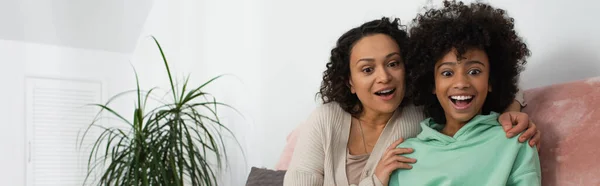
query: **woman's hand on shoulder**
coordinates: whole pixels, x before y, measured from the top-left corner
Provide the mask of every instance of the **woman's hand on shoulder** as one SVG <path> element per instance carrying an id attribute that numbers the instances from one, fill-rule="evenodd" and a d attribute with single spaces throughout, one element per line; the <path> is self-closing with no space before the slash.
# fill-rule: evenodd
<path id="1" fill-rule="evenodd" d="M 381 181 L 383 185 L 388 185 L 391 173 L 397 169 L 411 169 L 412 167 L 410 164 L 416 163 L 416 159 L 400 156 L 403 154 L 411 154 L 414 150 L 410 148 L 395 148 L 405 140 L 400 138 L 388 147 L 376 167 L 375 172 L 375 176 Z"/>
<path id="2" fill-rule="evenodd" d="M 521 112 L 509 111 L 502 114 L 498 119 L 503 128 L 506 133 L 508 138 L 511 138 L 515 136 L 520 133 L 522 133 L 519 138 L 519 142 L 524 142 L 529 140 L 529 145 L 533 147 L 535 144 L 539 149 L 541 134 L 537 127 L 529 118 L 528 114 Z"/>

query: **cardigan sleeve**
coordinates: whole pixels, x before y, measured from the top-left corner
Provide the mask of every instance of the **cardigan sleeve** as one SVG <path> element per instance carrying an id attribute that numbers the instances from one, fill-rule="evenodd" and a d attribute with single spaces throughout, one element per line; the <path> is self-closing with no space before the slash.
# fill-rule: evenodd
<path id="1" fill-rule="evenodd" d="M 515 99 L 521 106 L 521 108 L 525 107 L 527 104 L 524 98 L 524 94 L 522 90 L 519 88 L 518 92 L 515 95 Z"/>
<path id="2" fill-rule="evenodd" d="M 284 186 L 320 186 L 324 184 L 324 163 L 325 155 L 324 144 L 326 139 L 326 134 L 329 130 L 325 130 L 327 119 L 330 114 L 326 108 L 322 107 L 318 108 L 310 115 L 305 124 L 305 129 L 301 131 L 288 169 L 284 178 Z"/>

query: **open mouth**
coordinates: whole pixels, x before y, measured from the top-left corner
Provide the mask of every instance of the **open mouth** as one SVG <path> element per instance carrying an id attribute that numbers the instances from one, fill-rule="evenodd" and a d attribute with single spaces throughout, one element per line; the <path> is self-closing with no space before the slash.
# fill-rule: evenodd
<path id="1" fill-rule="evenodd" d="M 459 109 L 463 109 L 468 107 L 472 101 L 475 96 L 471 95 L 463 95 L 459 96 L 449 96 L 449 98 L 455 106 Z"/>
<path id="2" fill-rule="evenodd" d="M 396 90 L 396 88 L 392 88 L 394 89 L 388 89 L 380 91 L 375 93 L 378 96 L 388 96 L 393 94 Z"/>

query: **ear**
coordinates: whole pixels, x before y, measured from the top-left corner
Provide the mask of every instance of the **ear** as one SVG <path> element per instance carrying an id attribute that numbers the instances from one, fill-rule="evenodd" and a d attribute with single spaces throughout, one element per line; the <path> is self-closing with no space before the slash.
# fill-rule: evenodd
<path id="1" fill-rule="evenodd" d="M 490 85 L 488 85 L 488 92 L 492 92 L 492 86 Z"/>
<path id="2" fill-rule="evenodd" d="M 432 94 L 434 94 L 435 96 L 436 92 L 435 83 L 432 87 Z"/>
<path id="3" fill-rule="evenodd" d="M 351 79 L 348 81 L 348 85 L 350 89 L 352 94 L 356 94 L 356 92 L 354 88 L 352 80 Z"/>

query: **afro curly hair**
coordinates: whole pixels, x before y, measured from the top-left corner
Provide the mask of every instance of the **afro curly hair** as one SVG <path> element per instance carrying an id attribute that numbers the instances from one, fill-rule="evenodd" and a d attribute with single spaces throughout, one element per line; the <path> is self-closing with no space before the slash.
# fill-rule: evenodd
<path id="1" fill-rule="evenodd" d="M 356 95 L 352 93 L 349 85 L 350 75 L 350 54 L 353 47 L 358 41 L 364 37 L 376 34 L 385 34 L 393 38 L 400 48 L 402 60 L 405 61 L 406 54 L 405 49 L 408 43 L 408 35 L 404 28 L 405 26 L 401 25 L 399 19 L 392 19 L 384 17 L 380 19 L 367 22 L 358 27 L 353 28 L 342 35 L 337 41 L 336 45 L 331 51 L 330 61 L 326 64 L 326 69 L 323 73 L 322 84 L 321 82 L 320 90 L 316 95 L 321 97 L 323 103 L 336 102 L 347 112 L 355 116 L 363 112 L 363 108 L 362 104 Z M 403 104 L 407 101 L 403 100 Z"/>
<path id="2" fill-rule="evenodd" d="M 473 3 L 467 6 L 463 2 L 449 1 L 444 1 L 444 7 L 439 9 L 431 8 L 420 14 L 414 19 L 409 32 L 410 38 L 407 56 L 407 69 L 411 69 L 407 78 L 412 84 L 412 91 L 408 93 L 414 100 L 415 105 L 424 106 L 425 115 L 432 118 L 436 123 L 446 123 L 444 111 L 436 97 L 432 92 L 435 86 L 434 73 L 434 67 L 436 62 L 453 49 L 456 49 L 457 60 L 462 59 L 464 54 L 470 49 L 481 49 L 487 54 L 490 65 L 489 85 L 495 90 L 488 94 L 482 109 L 482 114 L 488 114 L 492 111 L 502 113 L 513 101 L 518 90 L 517 84 L 520 73 L 523 69 L 530 51 L 514 29 L 514 19 L 508 16 L 505 10 L 495 8 L 488 4 L 482 3 Z"/>

